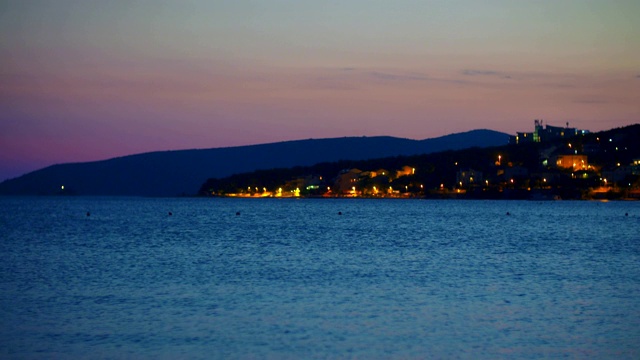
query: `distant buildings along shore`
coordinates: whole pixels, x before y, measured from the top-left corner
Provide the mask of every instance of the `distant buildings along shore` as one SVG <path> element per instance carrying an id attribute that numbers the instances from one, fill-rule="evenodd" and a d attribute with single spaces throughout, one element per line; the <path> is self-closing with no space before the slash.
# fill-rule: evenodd
<path id="1" fill-rule="evenodd" d="M 566 122 L 566 127 L 560 127 L 549 125 L 543 125 L 543 120 L 536 119 L 534 122 L 534 132 L 517 132 L 517 135 L 510 136 L 509 143 L 512 144 L 518 144 L 532 142 L 545 142 L 565 138 L 569 138 L 578 135 L 585 135 L 589 133 L 589 130 L 581 130 L 569 127 L 569 122 Z"/>

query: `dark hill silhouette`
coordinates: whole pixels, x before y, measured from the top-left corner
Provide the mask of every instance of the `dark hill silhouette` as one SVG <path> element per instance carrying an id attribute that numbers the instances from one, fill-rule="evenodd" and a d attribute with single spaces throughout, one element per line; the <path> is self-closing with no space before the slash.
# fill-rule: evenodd
<path id="1" fill-rule="evenodd" d="M 204 196 L 264 196 L 263 189 L 273 192 L 279 188 L 283 197 L 291 196 L 294 189 L 299 189 L 299 195 L 304 197 L 337 196 L 351 196 L 350 191 L 354 186 L 358 189 L 358 197 L 403 197 L 490 199 L 625 199 L 640 198 L 640 177 L 636 163 L 640 157 L 640 124 L 595 133 L 579 134 L 571 137 L 551 139 L 541 142 L 530 142 L 483 148 L 478 147 L 423 154 L 360 160 L 346 160 L 320 163 L 309 166 L 297 166 L 290 168 L 279 168 L 235 174 L 225 178 L 209 178 L 201 187 L 200 194 Z M 594 167 L 589 170 L 559 168 L 553 158 L 557 155 L 578 155 L 588 155 L 588 163 Z M 482 181 L 463 185 L 458 178 L 458 172 L 473 169 Z M 349 177 L 345 187 L 349 191 L 346 195 L 338 180 L 345 170 L 357 169 L 364 172 L 355 178 Z M 368 171 L 378 171 L 386 168 L 391 176 L 369 176 Z M 394 177 L 395 171 L 406 167 L 412 168 L 412 173 Z M 389 186 L 399 192 L 390 194 L 385 192 L 375 193 L 374 186 L 384 190 Z M 608 178 L 609 191 L 602 191 L 603 178 Z M 501 156 L 502 162 L 495 161 Z"/>
<path id="2" fill-rule="evenodd" d="M 168 196 L 195 195 L 204 181 L 209 178 L 219 178 L 260 169 L 281 168 L 312 165 L 316 163 L 343 160 L 361 160 L 402 155 L 412 155 L 476 147 L 488 147 L 506 144 L 508 140 L 507 134 L 489 130 L 475 130 L 424 140 L 414 140 L 382 136 L 378 137 L 352 137 L 302 140 L 247 146 L 206 149 L 153 152 L 127 156 L 92 162 L 53 165 L 0 183 L 0 195 L 51 195 L 58 194 L 144 196 Z"/>

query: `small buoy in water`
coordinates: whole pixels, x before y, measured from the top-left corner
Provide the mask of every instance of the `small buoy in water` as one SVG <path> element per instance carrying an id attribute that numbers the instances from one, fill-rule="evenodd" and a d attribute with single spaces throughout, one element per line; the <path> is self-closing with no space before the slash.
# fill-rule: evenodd
<path id="1" fill-rule="evenodd" d="M 171 216 L 172 216 L 172 212 L 168 212 L 168 215 Z"/>
<path id="2" fill-rule="evenodd" d="M 508 216 L 511 215 L 510 212 L 506 212 L 507 217 Z"/>
<path id="3" fill-rule="evenodd" d="M 342 215 L 342 212 L 338 212 L 338 215 Z"/>
<path id="4" fill-rule="evenodd" d="M 91 215 L 90 212 L 87 212 L 86 215 L 88 217 Z"/>
<path id="5" fill-rule="evenodd" d="M 239 216 L 240 214 L 240 212 L 236 212 L 236 216 Z"/>

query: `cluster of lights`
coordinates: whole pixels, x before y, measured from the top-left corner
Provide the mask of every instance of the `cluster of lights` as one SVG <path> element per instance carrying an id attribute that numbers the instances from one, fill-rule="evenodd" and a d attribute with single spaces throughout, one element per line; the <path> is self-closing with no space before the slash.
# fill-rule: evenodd
<path id="1" fill-rule="evenodd" d="M 571 156 L 574 161 L 570 162 L 574 171 L 577 169 L 594 169 L 591 165 L 586 165 L 586 158 L 578 158 Z M 405 167 L 402 172 L 399 171 L 397 176 L 408 175 L 415 175 L 416 171 L 416 168 Z M 348 193 L 355 197 L 358 193 L 356 186 L 352 186 Z M 373 186 L 371 193 L 377 196 L 382 190 L 376 186 Z M 294 189 L 296 190 L 291 190 L 291 195 L 298 197 L 301 192 L 299 188 Z M 562 167 L 563 161 L 564 159 L 565 163 L 568 158 L 559 158 L 557 162 L 558 166 Z M 310 185 L 305 188 L 308 190 L 320 189 L 318 185 Z M 498 153 L 496 165 L 501 166 L 502 155 Z M 282 188 L 278 188 L 275 196 L 283 196 L 283 192 Z M 390 185 L 387 191 L 390 194 L 399 192 L 394 190 Z M 474 184 L 474 176 L 469 176 L 468 180 L 470 184 Z M 515 185 L 515 179 L 511 177 L 508 181 L 512 186 Z M 608 183 L 607 179 L 600 178 L 606 187 Z M 571 143 L 567 143 L 568 149 L 575 149 Z M 464 185 L 464 181 L 459 181 L 458 184 L 461 189 Z M 441 191 L 445 189 L 444 183 L 440 183 L 440 189 Z M 489 188 L 489 180 L 484 180 L 485 186 Z M 640 160 L 634 160 L 634 165 L 640 165 Z M 358 182 L 358 179 L 348 179 L 352 183 Z M 409 186 L 405 184 L 405 192 L 409 192 Z M 246 188 L 250 194 L 252 191 L 252 187 L 250 186 Z M 268 194 L 266 187 L 263 187 L 263 193 Z M 542 183 L 547 183 L 547 178 L 541 179 Z M 327 187 L 327 194 L 331 192 L 331 187 Z M 572 172 L 571 177 L 576 179 L 576 174 Z M 588 174 L 582 174 L 580 177 L 587 178 Z M 421 191 L 424 189 L 424 185 L 419 184 Z M 453 165 L 457 166 L 460 164 L 456 161 Z M 616 164 L 619 168 L 622 164 L 617 162 Z M 368 193 L 367 189 L 363 189 L 363 193 Z M 258 187 L 255 187 L 255 192 L 259 191 Z M 542 162 L 545 166 L 547 162 L 546 160 Z M 64 185 L 62 185 L 60 189 L 64 190 Z M 611 138 L 608 142 L 612 142 Z M 512 166 L 510 162 L 508 166 Z M 375 172 L 371 172 L 371 174 L 375 174 Z M 381 175 L 385 175 L 384 171 Z M 478 181 L 482 182 L 482 178 Z M 460 192 L 460 188 L 456 191 Z M 574 151 L 577 155 L 577 150 Z"/>

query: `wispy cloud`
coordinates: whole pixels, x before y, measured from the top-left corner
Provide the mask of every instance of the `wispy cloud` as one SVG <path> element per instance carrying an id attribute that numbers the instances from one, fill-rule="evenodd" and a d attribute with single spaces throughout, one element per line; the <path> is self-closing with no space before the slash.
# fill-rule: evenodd
<path id="1" fill-rule="evenodd" d="M 314 70 L 310 73 L 307 81 L 303 83 L 317 89 L 346 90 L 362 89 L 372 85 L 401 85 L 412 82 L 417 82 L 438 81 L 423 73 L 415 72 L 407 72 L 391 70 L 386 69 L 382 70 L 367 68 L 343 67 L 339 68 Z"/>
<path id="2" fill-rule="evenodd" d="M 385 81 L 405 82 L 406 81 L 426 81 L 431 79 L 424 74 L 414 73 L 398 73 L 386 72 L 372 71 L 367 73 L 367 75 L 375 79 Z"/>
<path id="3" fill-rule="evenodd" d="M 573 103 L 582 104 L 608 104 L 609 102 L 610 101 L 599 99 L 577 99 L 579 100 L 574 100 Z"/>
<path id="4" fill-rule="evenodd" d="M 499 74 L 499 72 L 490 70 L 477 70 L 467 69 L 462 71 L 462 74 L 471 76 L 482 75 L 495 75 Z"/>
<path id="5" fill-rule="evenodd" d="M 460 79 L 456 77 L 433 76 L 420 72 L 409 72 L 389 70 L 376 70 L 364 69 L 360 71 L 355 69 L 353 70 L 360 80 L 364 80 L 378 82 L 386 84 L 392 83 L 399 84 L 414 82 L 433 83 L 445 83 L 466 84 L 470 84 L 471 82 L 467 80 Z"/>
<path id="6" fill-rule="evenodd" d="M 464 69 L 461 73 L 466 76 L 487 76 L 496 77 L 504 79 L 511 79 L 511 75 L 508 74 L 504 72 L 491 70 Z"/>
<path id="7" fill-rule="evenodd" d="M 339 68 L 315 70 L 310 74 L 314 74 L 308 84 L 312 84 L 312 88 L 322 88 L 336 90 L 349 90 L 366 88 L 373 85 L 390 86 L 402 86 L 412 84 L 440 84 L 444 83 L 462 85 L 468 85 L 473 84 L 478 81 L 468 79 L 464 79 L 457 76 L 431 76 L 424 72 L 410 71 L 404 71 L 396 69 L 380 69 L 370 68 L 342 67 Z"/>

